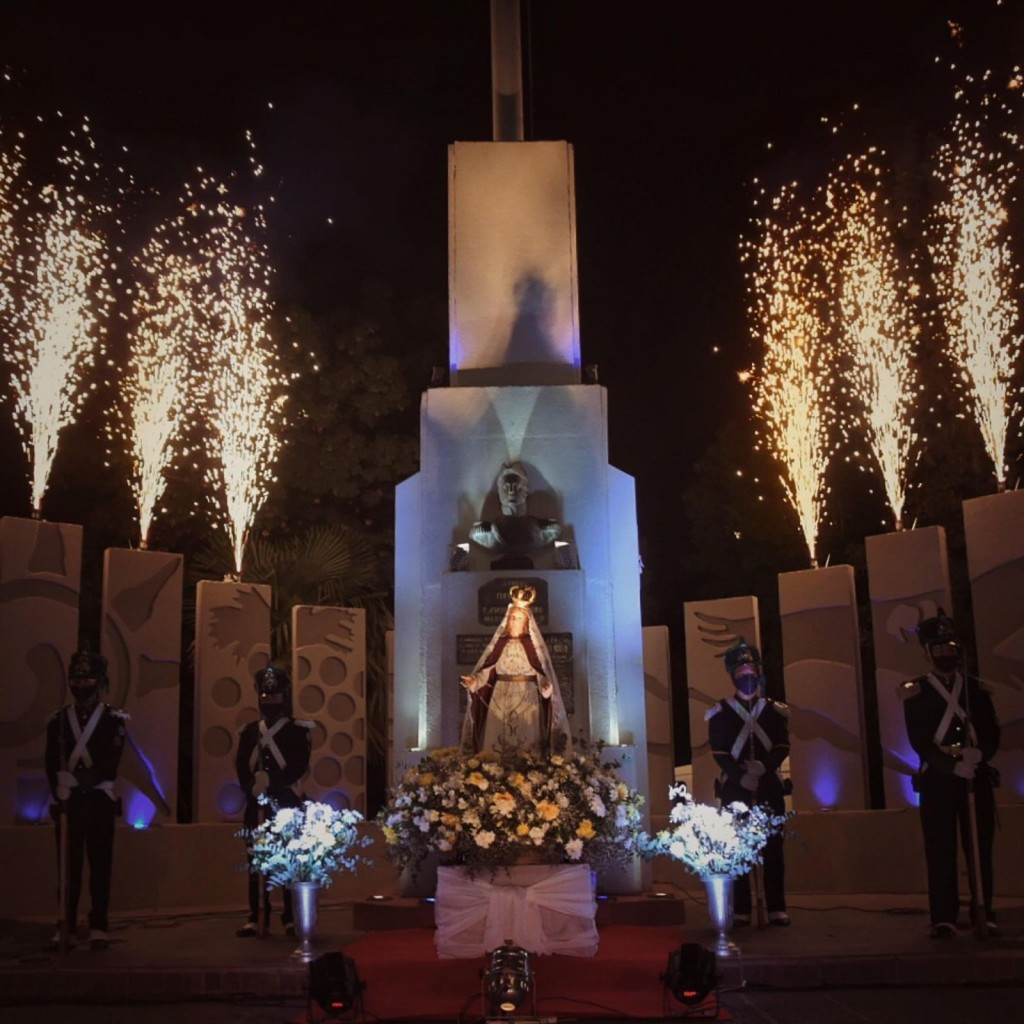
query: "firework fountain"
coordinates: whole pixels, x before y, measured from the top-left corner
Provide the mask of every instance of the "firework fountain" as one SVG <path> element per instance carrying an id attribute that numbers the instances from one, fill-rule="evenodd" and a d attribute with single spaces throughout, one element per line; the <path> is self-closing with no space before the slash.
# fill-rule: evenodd
<path id="1" fill-rule="evenodd" d="M 270 273 L 265 245 L 260 237 L 265 222 L 259 207 L 251 213 L 229 201 L 226 187 L 208 177 L 186 190 L 183 229 L 194 233 L 202 272 L 193 279 L 190 293 L 201 330 L 200 351 L 205 362 L 204 385 L 212 445 L 221 463 L 210 468 L 211 481 L 222 498 L 222 508 L 233 551 L 235 572 L 240 573 L 245 540 L 253 519 L 266 497 L 284 420 L 283 374 L 269 331 L 270 305 L 268 287 Z"/>
<path id="2" fill-rule="evenodd" d="M 760 370 L 752 376 L 756 388 L 755 410 L 759 423 L 759 443 L 782 465 L 780 480 L 789 501 L 797 515 L 812 567 L 817 565 L 815 548 L 827 494 L 825 472 L 833 449 L 829 431 L 834 418 L 829 343 L 830 318 L 826 283 L 826 253 L 822 240 L 822 218 L 797 202 L 792 188 L 786 188 L 773 199 L 770 212 L 753 220 L 759 237 L 742 245 L 743 257 L 754 265 L 746 276 L 751 297 L 750 317 L 764 349 Z"/>
<path id="3" fill-rule="evenodd" d="M 0 316 L 6 316 L 14 307 L 14 296 L 17 279 L 16 270 L 17 248 L 16 215 L 21 202 L 18 186 L 23 157 L 20 148 L 16 145 L 8 146 L 5 137 L 0 132 Z"/>
<path id="4" fill-rule="evenodd" d="M 838 306 L 838 327 L 850 365 L 844 389 L 881 472 L 886 498 L 900 530 L 908 479 L 918 439 L 914 429 L 913 404 L 918 387 L 913 354 L 919 331 L 913 319 L 912 301 L 918 287 L 908 278 L 897 254 L 892 224 L 893 215 L 881 191 L 883 172 L 873 160 L 880 155 L 873 152 L 840 165 L 830 176 L 827 194 L 834 222 L 834 244 L 831 263 L 832 291 Z"/>
<path id="5" fill-rule="evenodd" d="M 139 277 L 133 308 L 133 324 L 129 362 L 124 387 L 130 410 L 129 442 L 133 468 L 132 488 L 139 518 L 141 547 L 146 548 L 150 526 L 165 485 L 165 472 L 176 456 L 175 443 L 180 437 L 195 396 L 202 388 L 189 351 L 203 333 L 199 306 L 192 302 L 202 282 L 202 265 L 194 260 L 194 239 L 184 230 L 188 223 L 184 215 L 160 226 L 134 261 Z"/>
<path id="6" fill-rule="evenodd" d="M 106 274 L 107 245 L 95 228 L 95 221 L 109 210 L 88 200 L 82 191 L 98 165 L 86 159 L 74 144 L 92 146 L 87 124 L 80 132 L 72 132 L 72 145 L 63 146 L 58 165 L 66 182 L 48 184 L 40 190 L 37 201 L 25 201 L 26 213 L 18 250 L 11 264 L 14 283 L 4 274 L 5 301 L 0 303 L 9 327 L 3 339 L 3 356 L 12 368 L 11 381 L 15 416 L 31 468 L 31 502 L 37 515 L 46 490 L 61 430 L 75 419 L 89 391 L 81 387 L 83 379 L 102 353 L 103 326 L 114 301 Z M 5 191 L 10 189 L 19 159 L 7 155 L 2 169 Z M 5 214 L 6 223 L 0 226 L 6 237 L 0 244 L 12 244 L 14 225 Z"/>
<path id="7" fill-rule="evenodd" d="M 1016 303 L 1018 270 L 1010 247 L 1007 204 L 1018 173 L 1014 162 L 987 140 L 992 134 L 992 115 L 1007 108 L 991 96 L 985 96 L 971 112 L 964 89 L 957 94 L 964 107 L 955 114 L 951 130 L 952 140 L 940 148 L 934 174 L 943 187 L 944 199 L 937 205 L 937 231 L 930 249 L 949 345 L 949 354 L 959 369 L 968 408 L 977 421 L 1000 488 L 1004 489 L 1007 475 L 1005 456 L 1010 422 L 1017 409 L 1012 408 L 1011 386 L 1022 338 L 1013 331 L 1019 317 Z M 1020 137 L 1007 133 L 1003 141 L 1020 150 Z"/>

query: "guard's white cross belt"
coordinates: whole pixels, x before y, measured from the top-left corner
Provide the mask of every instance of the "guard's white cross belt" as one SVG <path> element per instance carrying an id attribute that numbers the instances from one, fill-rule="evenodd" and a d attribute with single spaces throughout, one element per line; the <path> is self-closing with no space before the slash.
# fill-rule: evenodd
<path id="1" fill-rule="evenodd" d="M 84 729 L 80 728 L 77 717 L 72 706 L 68 708 L 67 713 L 70 728 L 75 740 L 75 744 L 68 759 L 68 771 L 74 771 L 80 764 L 87 768 L 92 767 L 93 761 L 88 749 L 88 744 L 102 716 L 103 705 L 97 704 Z"/>
<path id="2" fill-rule="evenodd" d="M 757 721 L 766 704 L 766 698 L 760 698 L 750 712 L 737 700 L 731 697 L 727 703 L 736 713 L 742 721 L 743 725 L 731 749 L 730 753 L 734 760 L 739 761 L 740 755 L 753 734 L 762 744 L 766 753 L 772 749 L 773 743 Z"/>
<path id="3" fill-rule="evenodd" d="M 934 735 L 933 742 L 938 746 L 943 745 L 946 735 L 954 717 L 967 722 L 966 712 L 961 703 L 961 698 L 964 682 L 962 677 L 958 672 L 952 690 L 948 690 L 945 686 L 935 675 L 930 673 L 927 678 L 946 704 L 945 710 Z M 976 742 L 975 732 L 968 722 L 968 733 L 969 739 L 972 744 Z"/>
<path id="4" fill-rule="evenodd" d="M 286 765 L 286 760 L 273 738 L 287 722 L 287 718 L 279 718 L 269 729 L 261 718 L 259 724 L 260 738 L 250 757 L 250 770 L 255 772 L 261 750 L 268 750 L 277 763 L 279 769 L 284 769 Z"/>

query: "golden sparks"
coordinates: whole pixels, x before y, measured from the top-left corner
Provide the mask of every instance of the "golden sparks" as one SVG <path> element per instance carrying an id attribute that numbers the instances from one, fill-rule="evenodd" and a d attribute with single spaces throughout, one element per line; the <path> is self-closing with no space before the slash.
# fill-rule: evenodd
<path id="1" fill-rule="evenodd" d="M 12 264 L 4 252 L 4 288 L 11 272 L 20 287 L 3 302 L 8 327 L 2 340 L 3 355 L 13 369 L 10 382 L 16 420 L 30 467 L 31 503 L 37 514 L 40 510 L 62 429 L 74 420 L 89 392 L 84 379 L 102 352 L 102 340 L 113 301 L 107 274 L 108 247 L 96 224 L 110 210 L 86 198 L 83 189 L 97 165 L 84 157 L 77 145 L 93 148 L 86 124 L 62 148 L 54 179 L 24 201 L 26 211 Z M 9 187 L 7 176 L 16 170 L 17 158 L 8 154 L 3 165 L 6 192 Z"/>
<path id="2" fill-rule="evenodd" d="M 130 424 L 128 439 L 133 471 L 131 483 L 139 520 L 141 546 L 146 547 L 152 520 L 166 483 L 165 473 L 175 457 L 175 444 L 202 388 L 190 355 L 203 336 L 203 307 L 196 302 L 204 270 L 196 251 L 195 241 L 186 231 L 187 219 L 183 214 L 159 226 L 133 262 L 137 271 L 128 366 L 123 385 L 129 408 Z"/>
<path id="3" fill-rule="evenodd" d="M 884 174 L 874 159 L 884 154 L 870 153 L 840 165 L 830 176 L 827 193 L 834 225 L 831 267 L 839 334 L 849 365 L 843 388 L 881 472 L 887 500 L 895 518 L 896 529 L 901 529 L 908 475 L 917 450 L 913 408 L 919 387 L 914 357 L 918 329 L 914 321 L 911 299 L 920 289 L 908 276 L 899 259 L 893 231 L 893 213 L 881 191 Z"/>
<path id="4" fill-rule="evenodd" d="M 211 447 L 220 460 L 209 472 L 233 548 L 236 573 L 241 571 L 242 555 L 249 528 L 267 496 L 284 420 L 284 378 L 268 326 L 271 310 L 268 288 L 270 271 L 263 232 L 263 212 L 257 207 L 251 214 L 228 197 L 228 187 L 207 176 L 183 198 L 185 228 L 195 239 L 199 272 L 191 281 L 190 300 L 194 306 L 204 367 L 202 375 Z"/>
<path id="5" fill-rule="evenodd" d="M 971 114 L 966 87 L 956 96 L 962 105 L 952 121 L 950 141 L 940 147 L 934 174 L 944 192 L 936 208 L 935 228 L 929 248 L 951 357 L 959 371 L 967 408 L 978 424 L 1000 488 L 1005 486 L 1007 472 L 1005 457 L 1010 421 L 1013 414 L 1011 392 L 1014 367 L 1020 354 L 1021 336 L 1013 331 L 1017 322 L 1018 269 L 1013 257 L 1007 225 L 1007 204 L 1018 175 L 1015 164 L 994 144 L 985 140 L 993 134 L 990 121 L 996 105 L 988 96 L 980 102 L 977 113 Z M 1020 139 L 1007 132 L 1002 141 L 1020 150 Z"/>
<path id="6" fill-rule="evenodd" d="M 757 238 L 743 244 L 743 255 L 753 266 L 747 277 L 751 298 L 750 313 L 754 333 L 760 338 L 763 354 L 760 369 L 754 373 L 755 411 L 759 425 L 759 442 L 781 465 L 780 479 L 786 496 L 797 515 L 812 566 L 817 564 L 815 549 L 826 498 L 825 472 L 832 452 L 829 431 L 833 414 L 829 346 L 830 319 L 820 216 L 798 204 L 793 186 L 785 188 L 773 200 L 770 213 L 754 220 Z"/>

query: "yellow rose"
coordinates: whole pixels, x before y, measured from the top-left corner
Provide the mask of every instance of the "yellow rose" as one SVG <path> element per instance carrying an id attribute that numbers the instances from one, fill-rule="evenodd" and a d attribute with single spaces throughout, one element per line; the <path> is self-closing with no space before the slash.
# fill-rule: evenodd
<path id="1" fill-rule="evenodd" d="M 432 783 L 435 777 L 433 773 L 423 773 L 419 775 L 418 781 L 421 786 L 427 786 Z"/>
<path id="2" fill-rule="evenodd" d="M 596 833 L 592 823 L 589 819 L 584 819 L 576 830 L 576 835 L 583 839 L 589 839 L 594 837 Z"/>
<path id="3" fill-rule="evenodd" d="M 488 788 L 489 782 L 487 778 L 480 772 L 474 771 L 467 778 L 467 784 L 476 786 L 482 790 Z"/>
<path id="4" fill-rule="evenodd" d="M 528 825 L 524 823 L 520 823 L 516 829 L 516 836 L 524 837 L 529 835 L 530 829 Z"/>
<path id="5" fill-rule="evenodd" d="M 397 841 L 397 832 L 390 826 L 384 825 L 382 829 L 386 843 L 394 845 Z"/>
<path id="6" fill-rule="evenodd" d="M 493 800 L 493 804 L 497 813 L 506 815 L 511 814 L 515 807 L 515 798 L 510 794 L 506 792 L 499 792 L 494 795 Z"/>
<path id="7" fill-rule="evenodd" d="M 536 810 L 541 819 L 549 822 L 554 820 L 560 815 L 560 810 L 556 804 L 546 800 L 541 800 L 536 806 Z"/>

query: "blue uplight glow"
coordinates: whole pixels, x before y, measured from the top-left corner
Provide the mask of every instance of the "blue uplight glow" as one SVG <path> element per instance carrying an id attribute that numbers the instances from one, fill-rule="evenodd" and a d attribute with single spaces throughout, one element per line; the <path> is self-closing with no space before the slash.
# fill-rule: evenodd
<path id="1" fill-rule="evenodd" d="M 137 790 L 132 788 L 125 795 L 125 820 L 135 829 L 144 829 L 149 827 L 155 817 L 156 807 L 152 801 Z"/>

